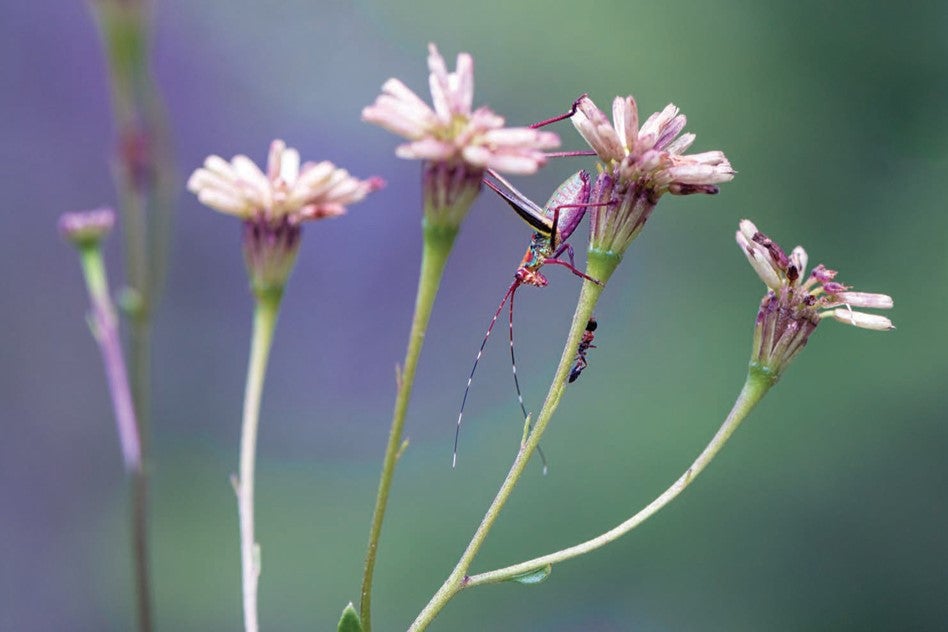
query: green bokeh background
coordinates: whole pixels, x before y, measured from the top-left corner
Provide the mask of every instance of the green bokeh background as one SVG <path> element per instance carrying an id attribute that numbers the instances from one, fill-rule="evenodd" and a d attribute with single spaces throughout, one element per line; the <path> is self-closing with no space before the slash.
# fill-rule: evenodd
<path id="1" fill-rule="evenodd" d="M 473 567 L 477 572 L 574 544 L 613 526 L 647 503 L 679 475 L 713 434 L 742 385 L 761 285 L 732 240 L 739 219 L 747 217 L 788 249 L 799 243 L 857 289 L 894 295 L 896 332 L 877 334 L 827 322 L 714 464 L 681 499 L 616 545 L 559 566 L 541 586 L 491 585 L 458 596 L 431 630 L 931 630 L 947 628 L 948 396 L 945 185 L 948 167 L 948 10 L 943 2 L 480 2 L 168 2 L 155 5 L 155 70 L 168 102 L 181 183 L 209 152 L 263 159 L 269 139 L 283 137 L 307 158 L 330 158 L 359 175 L 380 174 L 390 186 L 342 219 L 308 227 L 277 335 L 264 403 L 258 465 L 258 536 L 262 544 L 261 617 L 265 630 L 331 630 L 347 601 L 357 600 L 365 540 L 394 394 L 393 367 L 403 356 L 420 253 L 418 166 L 393 157 L 395 138 L 358 120 L 390 75 L 426 94 L 425 46 L 433 40 L 447 57 L 469 51 L 476 59 L 476 97 L 519 125 L 561 112 L 583 91 L 605 108 L 615 94 L 634 94 L 646 115 L 672 101 L 687 115 L 697 151 L 724 149 L 739 174 L 717 197 L 665 198 L 609 285 L 597 314 L 600 326 L 587 373 L 571 388 L 542 443 L 552 465 L 546 478 L 532 465 Z M 0 217 L 6 282 L 0 360 L 5 439 L 0 446 L 0 628 L 7 630 L 126 630 L 132 620 L 124 483 L 99 360 L 82 318 L 85 301 L 74 256 L 54 235 L 57 214 L 115 200 L 107 165 L 112 131 L 100 50 L 85 6 L 5 5 L 0 23 L 5 210 Z M 250 312 L 236 224 L 180 194 L 168 286 L 156 323 L 152 554 L 161 630 L 233 630 L 241 628 L 236 508 L 227 477 L 236 468 L 239 412 Z M 377 567 L 375 629 L 403 630 L 452 568 L 512 460 L 521 431 L 503 339 L 493 340 L 472 392 L 457 471 L 449 468 L 455 416 L 474 351 L 530 234 L 498 201 L 483 197 L 463 227 L 433 317 L 406 426 L 411 444 L 399 467 Z M 579 286 L 570 274 L 552 269 L 549 289 L 518 293 L 518 367 L 529 407 L 538 410 L 560 351 Z M 564 160 L 517 184 L 540 200 L 578 164 Z M 567 148 L 581 148 L 579 136 L 566 124 L 558 129 Z M 108 252 L 119 279 L 119 243 L 113 238 Z"/>

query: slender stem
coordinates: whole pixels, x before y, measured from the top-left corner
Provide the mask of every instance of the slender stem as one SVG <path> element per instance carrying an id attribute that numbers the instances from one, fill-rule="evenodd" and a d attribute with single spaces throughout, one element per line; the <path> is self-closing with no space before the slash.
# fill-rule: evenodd
<path id="1" fill-rule="evenodd" d="M 152 316 L 165 270 L 165 252 L 170 233 L 170 219 L 173 201 L 173 171 L 168 130 L 161 97 L 149 68 L 149 3 L 140 1 L 96 0 L 89 5 L 98 25 L 108 67 L 108 76 L 117 141 L 113 173 L 121 203 L 126 279 L 132 299 L 123 305 L 128 324 L 128 355 L 130 390 L 135 411 L 141 461 L 131 484 L 133 540 L 139 631 L 149 632 L 154 628 L 149 581 L 147 529 L 147 495 L 149 460 L 150 377 Z"/>
<path id="2" fill-rule="evenodd" d="M 131 504 L 130 521 L 138 626 L 142 632 L 150 632 L 153 628 L 150 597 L 149 560 L 147 542 L 147 476 L 143 462 L 142 440 L 120 338 L 115 310 L 111 300 L 106 272 L 99 245 L 80 248 L 82 268 L 92 306 L 92 323 L 94 335 L 100 347 L 110 392 L 126 471 L 130 477 L 130 496 Z"/>
<path id="3" fill-rule="evenodd" d="M 153 628 L 153 616 L 151 606 L 151 598 L 148 545 L 147 539 L 148 501 L 148 475 L 144 468 L 132 473 L 130 485 L 131 506 L 132 544 L 136 594 L 138 607 L 137 611 L 139 628 L 144 632 L 150 632 Z"/>
<path id="4" fill-rule="evenodd" d="M 509 580 L 517 576 L 588 553 L 618 539 L 644 522 L 672 501 L 690 485 L 718 453 L 748 414 L 769 389 L 773 382 L 770 376 L 762 375 L 752 369 L 730 413 L 710 442 L 687 470 L 665 491 L 637 513 L 612 529 L 592 539 L 556 552 L 503 568 L 471 576 L 464 584 L 464 588 Z"/>
<path id="5" fill-rule="evenodd" d="M 605 284 L 621 260 L 618 255 L 590 250 L 586 273 L 602 282 L 603 286 L 588 281 L 584 282 L 561 358 L 546 399 L 538 415 L 534 429 L 519 450 L 509 472 L 471 540 L 452 572 L 409 628 L 410 632 L 424 630 L 453 596 L 463 589 L 467 582 L 467 571 L 512 492 L 549 423 L 565 391 L 567 377 L 575 359 L 576 349 Z"/>
<path id="6" fill-rule="evenodd" d="M 109 293 L 108 282 L 100 249 L 96 246 L 81 249 L 81 262 L 92 306 L 92 317 L 93 332 L 100 347 L 117 425 L 125 467 L 128 472 L 140 471 L 142 462 L 140 436 L 118 329 L 118 323 Z"/>
<path id="7" fill-rule="evenodd" d="M 370 531 L 361 592 L 360 616 L 363 629 L 367 632 L 371 631 L 371 601 L 372 583 L 377 554 L 378 545 L 390 490 L 402 440 L 403 428 L 412 390 L 417 365 L 434 303 L 447 259 L 458 231 L 457 227 L 433 225 L 426 220 L 423 225 L 424 244 L 414 312 L 404 364 L 398 382 L 398 389 L 390 432 L 385 454 Z"/>
<path id="8" fill-rule="evenodd" d="M 254 524 L 254 477 L 256 444 L 261 398 L 269 356 L 280 304 L 280 291 L 272 294 L 261 294 L 257 298 L 253 322 L 253 332 L 244 401 L 240 448 L 239 478 L 234 482 L 237 495 L 240 531 L 244 627 L 247 632 L 258 631 L 257 590 L 260 568 L 260 548 L 255 539 Z"/>

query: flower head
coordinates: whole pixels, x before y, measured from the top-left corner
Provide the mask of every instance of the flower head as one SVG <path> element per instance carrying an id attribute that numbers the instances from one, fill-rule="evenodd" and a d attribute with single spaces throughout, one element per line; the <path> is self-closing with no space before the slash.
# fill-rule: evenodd
<path id="1" fill-rule="evenodd" d="M 298 151 L 287 147 L 282 140 L 274 140 L 270 147 L 266 174 L 246 155 L 237 155 L 229 162 L 216 155 L 208 156 L 203 167 L 194 171 L 188 181 L 188 190 L 196 194 L 202 203 L 214 209 L 246 220 L 260 216 L 275 223 L 285 218 L 292 223 L 343 215 L 347 205 L 360 201 L 369 193 L 382 187 L 385 183 L 377 177 L 359 181 L 329 161 L 301 163 Z"/>
<path id="2" fill-rule="evenodd" d="M 667 192 L 679 195 L 700 193 L 713 194 L 718 192 L 717 183 L 733 180 L 734 172 L 723 152 L 713 151 L 689 155 L 683 155 L 696 139 L 694 133 L 681 134 L 687 120 L 672 103 L 661 112 L 652 114 L 640 127 L 636 102 L 632 96 L 614 98 L 612 124 L 588 97 L 581 98 L 572 119 L 575 127 L 604 163 L 599 202 L 614 202 L 609 206 L 593 209 L 592 247 L 621 254 L 643 227 L 661 195 Z"/>
<path id="3" fill-rule="evenodd" d="M 742 220 L 736 235 L 737 241 L 748 260 L 768 289 L 767 295 L 762 300 L 756 323 L 752 364 L 764 369 L 776 380 L 782 370 L 805 345 L 811 333 L 824 318 L 831 318 L 842 323 L 873 330 L 894 330 L 892 322 L 884 316 L 856 311 L 852 308 L 887 309 L 893 307 L 893 300 L 889 295 L 850 291 L 850 287 L 834 280 L 838 273 L 819 264 L 806 276 L 807 254 L 801 246 L 797 246 L 788 256 L 781 247 L 761 232 L 748 220 Z"/>
<path id="4" fill-rule="evenodd" d="M 372 105 L 363 109 L 362 118 L 410 140 L 395 151 L 399 157 L 444 163 L 462 162 L 481 171 L 488 169 L 517 174 L 532 174 L 546 162 L 545 150 L 557 147 L 560 141 L 555 134 L 528 128 L 504 128 L 504 118 L 483 106 L 473 111 L 473 58 L 467 53 L 458 54 L 455 72 L 449 72 L 443 59 L 434 44 L 429 44 L 429 82 L 433 105 L 433 109 L 399 80 L 392 77 L 382 85 L 382 93 Z"/>
<path id="5" fill-rule="evenodd" d="M 115 212 L 110 208 L 101 208 L 88 211 L 67 212 L 61 215 L 58 222 L 59 229 L 64 238 L 80 248 L 93 247 L 98 245 L 101 241 L 114 227 L 115 219 Z"/>
<path id="6" fill-rule="evenodd" d="M 433 108 L 398 79 L 392 78 L 383 83 L 382 92 L 373 104 L 363 109 L 362 119 L 409 139 L 395 150 L 398 157 L 424 161 L 423 184 L 426 220 L 430 225 L 456 231 L 480 190 L 482 177 L 487 169 L 516 174 L 533 174 L 546 162 L 545 150 L 557 147 L 560 139 L 555 134 L 525 127 L 505 128 L 505 119 L 484 106 L 473 110 L 473 59 L 468 53 L 458 54 L 455 72 L 450 72 L 434 44 L 429 44 L 429 82 Z"/>
<path id="7" fill-rule="evenodd" d="M 382 187 L 385 183 L 377 177 L 361 181 L 328 161 L 301 164 L 298 150 L 287 148 L 283 140 L 274 140 L 270 147 L 266 174 L 247 156 L 237 155 L 229 162 L 215 155 L 209 156 L 202 167 L 193 172 L 187 185 L 202 203 L 216 210 L 244 219 L 244 255 L 255 293 L 281 292 L 294 264 L 299 245 L 302 222 L 342 215 L 346 212 L 346 206 L 361 200 L 369 193 Z"/>

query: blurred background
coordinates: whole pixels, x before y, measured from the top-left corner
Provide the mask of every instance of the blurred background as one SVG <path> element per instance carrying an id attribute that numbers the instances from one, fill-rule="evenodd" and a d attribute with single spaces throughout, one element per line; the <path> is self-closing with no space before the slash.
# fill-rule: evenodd
<path id="1" fill-rule="evenodd" d="M 435 622 L 432 630 L 866 630 L 947 628 L 948 363 L 945 183 L 948 169 L 948 13 L 943 3 L 703 2 L 479 2 L 282 2 L 162 0 L 154 5 L 154 71 L 167 103 L 179 186 L 166 290 L 155 320 L 151 538 L 157 618 L 160 630 L 237 630 L 241 625 L 236 505 L 227 477 L 236 470 L 239 421 L 251 313 L 237 221 L 201 207 L 182 184 L 208 153 L 264 160 L 270 139 L 283 138 L 307 159 L 331 159 L 359 176 L 382 175 L 390 185 L 337 220 L 309 225 L 278 327 L 263 405 L 258 472 L 258 537 L 262 545 L 261 619 L 266 630 L 332 630 L 345 603 L 357 600 L 365 542 L 394 396 L 394 365 L 403 358 L 420 258 L 419 165 L 394 158 L 395 137 L 359 120 L 387 77 L 397 76 L 427 99 L 426 44 L 435 41 L 452 66 L 457 51 L 475 55 L 477 104 L 488 104 L 515 125 L 559 114 L 583 91 L 606 109 L 614 95 L 635 94 L 644 116 L 672 101 L 687 115 L 697 151 L 724 149 L 739 174 L 717 197 L 665 198 L 611 282 L 598 311 L 599 327 L 587 372 L 572 386 L 542 443 L 551 464 L 548 477 L 532 464 L 472 569 L 479 572 L 570 545 L 614 526 L 657 495 L 684 470 L 717 429 L 743 382 L 761 284 L 733 242 L 738 221 L 746 216 L 788 249 L 799 243 L 857 289 L 894 295 L 896 332 L 880 334 L 828 322 L 708 470 L 675 504 L 611 547 L 560 565 L 541 586 L 497 585 L 462 593 Z M 134 621 L 125 482 L 100 357 L 83 318 L 88 305 L 75 252 L 57 236 L 55 221 L 62 211 L 117 204 L 109 167 L 114 137 L 103 51 L 84 3 L 5 3 L 0 10 L 0 94 L 3 302 L 0 331 L 0 556 L 0 630 L 129 630 Z M 455 417 L 476 347 L 529 239 L 529 230 L 502 204 L 485 194 L 463 225 L 433 316 L 405 429 L 411 443 L 398 469 L 377 566 L 374 619 L 377 630 L 403 630 L 452 568 L 513 459 L 521 428 L 503 336 L 492 340 L 471 392 L 457 471 L 450 468 Z M 550 287 L 517 294 L 518 367 L 528 407 L 538 411 L 567 330 L 580 283 L 564 270 L 550 270 Z M 563 160 L 516 184 L 539 201 L 585 161 Z M 119 233 L 106 242 L 113 287 L 122 283 Z M 584 147 L 569 123 L 558 126 L 566 149 Z"/>

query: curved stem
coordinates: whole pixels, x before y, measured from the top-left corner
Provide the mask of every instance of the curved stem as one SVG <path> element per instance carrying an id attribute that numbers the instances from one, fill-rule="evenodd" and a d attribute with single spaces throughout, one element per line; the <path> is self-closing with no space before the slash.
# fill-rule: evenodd
<path id="1" fill-rule="evenodd" d="M 588 553 L 618 539 L 644 522 L 681 494 L 714 458 L 747 415 L 760 400 L 773 383 L 769 376 L 763 376 L 752 370 L 749 374 L 742 390 L 725 421 L 710 442 L 687 470 L 664 492 L 637 513 L 612 529 L 596 537 L 574 546 L 507 567 L 469 577 L 463 587 L 468 587 L 510 580 L 517 576 Z"/>
<path id="2" fill-rule="evenodd" d="M 395 468 L 400 451 L 404 424 L 418 362 L 429 320 L 447 259 L 458 231 L 456 227 L 432 225 L 426 221 L 423 225 L 424 241 L 422 260 L 414 312 L 404 364 L 398 376 L 398 389 L 390 433 L 385 453 L 370 531 L 361 591 L 360 617 L 364 632 L 371 632 L 371 599 L 372 583 L 379 540 Z"/>
<path id="3" fill-rule="evenodd" d="M 590 250 L 586 273 L 602 282 L 603 286 L 588 281 L 584 282 L 564 349 L 547 397 L 539 413 L 533 430 L 520 448 L 510 470 L 467 547 L 452 572 L 409 628 L 409 632 L 424 630 L 444 607 L 450 599 L 468 584 L 467 571 L 520 478 L 565 391 L 567 377 L 575 359 L 577 346 L 598 301 L 604 286 L 621 259 L 619 255 Z"/>
<path id="4" fill-rule="evenodd" d="M 254 314 L 252 342 L 246 384 L 240 446 L 239 478 L 235 482 L 235 489 L 238 498 L 244 622 L 245 632 L 258 632 L 257 589 L 260 570 L 260 550 L 255 538 L 254 525 L 254 479 L 256 442 L 261 398 L 265 375 L 281 298 L 278 293 L 258 295 Z"/>

